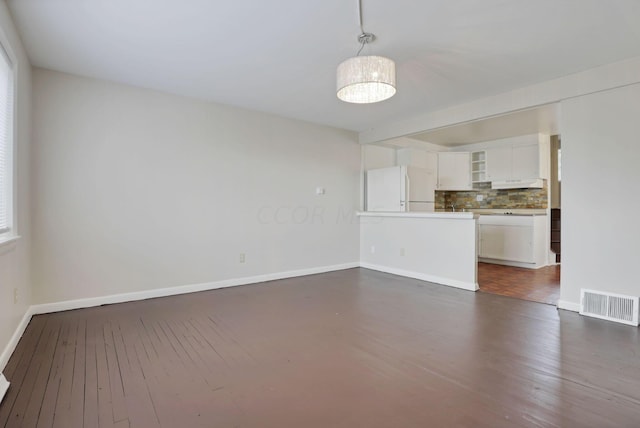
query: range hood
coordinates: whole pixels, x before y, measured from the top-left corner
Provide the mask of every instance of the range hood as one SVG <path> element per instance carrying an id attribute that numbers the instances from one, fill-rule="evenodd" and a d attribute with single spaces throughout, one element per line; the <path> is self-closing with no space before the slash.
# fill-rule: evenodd
<path id="1" fill-rule="evenodd" d="M 516 179 L 512 180 L 492 181 L 491 186 L 492 189 L 508 189 L 531 188 L 543 188 L 544 184 L 544 180 L 539 178 L 537 179 Z"/>

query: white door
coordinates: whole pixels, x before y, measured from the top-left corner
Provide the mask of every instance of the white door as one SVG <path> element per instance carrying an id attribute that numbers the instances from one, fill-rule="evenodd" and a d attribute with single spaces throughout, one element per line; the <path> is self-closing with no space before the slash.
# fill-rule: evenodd
<path id="1" fill-rule="evenodd" d="M 406 210 L 406 200 L 405 189 L 406 171 L 406 167 L 391 167 L 387 168 L 368 170 L 366 174 L 367 178 L 367 211 L 381 211 L 402 212 Z"/>

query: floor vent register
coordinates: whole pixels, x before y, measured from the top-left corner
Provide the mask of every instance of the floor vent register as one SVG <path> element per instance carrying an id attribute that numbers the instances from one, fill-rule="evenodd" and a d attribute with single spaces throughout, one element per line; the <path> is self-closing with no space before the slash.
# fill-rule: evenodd
<path id="1" fill-rule="evenodd" d="M 581 289 L 580 310 L 580 314 L 583 315 L 607 320 L 635 326 L 639 326 L 639 319 L 638 315 L 639 311 L 639 297 L 635 296 L 628 296 L 585 289 Z"/>

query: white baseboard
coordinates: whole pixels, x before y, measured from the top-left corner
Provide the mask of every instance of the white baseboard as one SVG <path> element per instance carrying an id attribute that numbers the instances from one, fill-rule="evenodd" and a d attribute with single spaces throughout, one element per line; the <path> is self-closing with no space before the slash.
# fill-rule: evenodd
<path id="1" fill-rule="evenodd" d="M 360 263 L 360 267 L 397 275 L 421 280 L 471 291 L 477 291 L 479 287 L 477 283 L 461 281 L 453 279 L 441 277 L 410 271 L 379 265 L 366 263 Z"/>
<path id="2" fill-rule="evenodd" d="M 18 343 L 29 323 L 32 317 L 33 313 L 32 307 L 28 307 L 24 315 L 10 339 L 5 348 L 0 355 L 0 373 L 5 367 L 8 362 L 10 357 L 14 351 Z M 0 379 L 0 391 L 2 386 L 2 379 Z"/>
<path id="3" fill-rule="evenodd" d="M 579 312 L 580 310 L 580 305 L 579 303 L 571 302 L 563 300 L 559 300 L 557 305 L 558 309 L 561 309 L 575 312 Z"/>
<path id="4" fill-rule="evenodd" d="M 71 300 L 31 306 L 33 314 L 40 314 L 98 306 L 108 304 L 119 303 L 183 294 L 257 283 L 289 278 L 316 274 L 359 267 L 359 262 L 334 265 L 268 274 L 203 283 L 126 293 L 90 298 Z"/>
<path id="5" fill-rule="evenodd" d="M 9 383 L 6 379 L 3 374 L 0 373 L 0 401 L 1 403 L 9 387 Z"/>
<path id="6" fill-rule="evenodd" d="M 550 265 L 522 262 L 511 261 L 496 259 L 478 257 L 478 262 L 493 264 L 524 268 L 529 269 L 540 269 Z"/>

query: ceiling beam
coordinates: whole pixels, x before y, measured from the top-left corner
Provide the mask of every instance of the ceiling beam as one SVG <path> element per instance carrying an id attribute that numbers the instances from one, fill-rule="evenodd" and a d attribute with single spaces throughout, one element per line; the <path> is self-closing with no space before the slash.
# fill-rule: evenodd
<path id="1" fill-rule="evenodd" d="M 484 118 L 494 117 L 508 113 L 555 103 L 572 98 L 629 85 L 640 83 L 640 57 L 636 57 L 533 85 L 434 112 L 419 114 L 409 118 L 385 124 L 360 133 L 359 140 L 361 144 L 375 143 L 393 138 L 409 136 L 426 131 L 433 130 Z"/>

